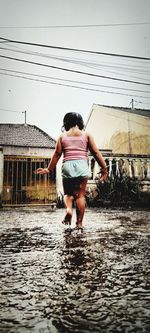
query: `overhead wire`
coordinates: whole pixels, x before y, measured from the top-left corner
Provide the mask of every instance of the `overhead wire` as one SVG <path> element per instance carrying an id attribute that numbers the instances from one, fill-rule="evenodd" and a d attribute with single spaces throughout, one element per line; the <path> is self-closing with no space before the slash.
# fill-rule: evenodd
<path id="1" fill-rule="evenodd" d="M 116 69 L 122 70 L 121 65 L 120 67 L 116 66 L 114 66 L 107 64 L 104 65 L 96 62 L 91 61 L 93 62 L 82 60 L 78 60 L 73 58 L 61 56 L 51 55 L 44 54 L 39 52 L 27 51 L 23 49 L 19 50 L 12 49 L 10 48 L 0 47 L 1 50 L 19 53 L 23 54 L 39 56 L 42 57 L 55 60 L 63 61 L 63 62 L 75 64 L 83 66 L 90 68 L 93 68 L 97 70 L 100 70 L 104 71 L 103 67 L 105 68 L 109 67 L 112 68 L 116 67 Z M 149 75 L 150 73 L 150 72 L 146 70 L 146 71 L 138 71 L 134 69 L 129 68 L 131 69 L 126 68 L 126 71 L 133 73 L 140 74 Z M 113 71 L 109 69 L 110 70 L 105 69 L 105 73 L 106 71 L 109 73 L 115 74 L 122 75 L 122 73 Z M 127 74 L 123 73 L 123 74 L 125 77 L 129 77 L 131 75 Z M 141 79 L 136 76 L 133 76 L 132 74 L 132 78 L 139 79 Z"/>
<path id="2" fill-rule="evenodd" d="M 131 91 L 143 93 L 150 94 L 150 91 L 146 91 L 137 89 L 125 88 L 113 86 L 100 84 L 94 83 L 90 83 L 86 81 L 87 82 L 82 81 L 72 80 L 61 78 L 50 76 L 43 75 L 26 72 L 13 70 L 12 70 L 4 68 L 0 68 L 0 71 L 2 71 L 14 73 L 26 75 L 29 75 L 35 77 L 39 77 L 47 79 L 51 79 L 61 81 L 73 83 L 88 85 L 92 86 L 96 86 L 106 88 L 108 88 L 120 90 Z"/>
<path id="3" fill-rule="evenodd" d="M 64 61 L 68 63 L 68 62 L 70 63 L 83 65 L 86 67 L 93 68 L 99 70 L 98 66 L 103 67 L 114 67 L 114 64 L 111 66 L 107 64 L 99 64 L 95 62 L 93 66 L 93 62 L 86 61 L 74 59 L 69 57 L 55 56 L 44 54 L 39 52 L 27 51 L 23 49 L 18 48 L 16 48 L 21 50 L 20 53 L 32 54 L 47 58 Z M 128 68 L 124 65 L 122 66 L 126 68 L 126 71 L 135 72 L 133 73 L 140 74 L 149 75 L 149 73 L 146 69 L 145 67 L 141 69 L 145 69 L 146 70 L 144 73 L 140 70 L 139 72 L 139 66 L 138 65 L 138 70 L 132 68 L 132 70 L 131 70 Z M 126 75 L 124 72 L 124 76 L 129 77 L 135 78 L 136 79 L 140 79 L 139 77 L 135 76 L 131 76 L 126 73 Z M 111 71 L 109 70 L 108 72 L 113 74 L 122 75 L 122 73 Z M 119 67 L 118 66 L 118 64 L 115 64 L 116 67 L 120 69 L 122 70 L 122 68 L 119 64 Z M 18 51 L 12 50 L 14 52 L 20 52 Z M 6 50 L 10 50 L 11 49 L 8 49 Z M 131 65 L 126 65 L 129 66 Z M 3 47 L 2 49 L 4 49 Z M 101 70 L 103 70 L 102 68 Z M 146 80 L 145 78 L 144 80 Z M 106 73 L 106 70 L 105 71 Z"/>
<path id="4" fill-rule="evenodd" d="M 20 62 L 27 63 L 34 65 L 42 66 L 44 67 L 51 68 L 59 70 L 73 73 L 86 75 L 88 76 L 106 79 L 118 81 L 124 82 L 137 84 L 141 85 L 150 86 L 150 83 L 136 81 L 124 79 L 113 77 L 91 73 L 81 71 L 77 70 L 69 69 L 70 68 L 65 68 L 57 66 L 45 64 L 37 62 L 30 61 L 23 59 L 12 57 L 1 55 L 0 56 L 2 58 L 12 60 Z"/>
<path id="5" fill-rule="evenodd" d="M 16 111 L 4 108 L 0 108 L 1 111 L 9 112 L 18 113 L 23 113 L 20 111 Z"/>
<path id="6" fill-rule="evenodd" d="M 8 29 L 12 28 L 17 29 L 46 29 L 53 28 L 51 29 L 58 28 L 83 28 L 102 27 L 106 27 L 129 26 L 147 25 L 149 25 L 150 23 L 150 22 L 131 22 L 127 23 L 122 23 L 100 24 L 89 24 L 71 25 L 49 25 L 27 26 L 0 26 L 1 29 Z"/>
<path id="7" fill-rule="evenodd" d="M 41 44 L 25 42 L 10 40 L 11 39 L 0 38 L 0 43 L 13 43 L 29 45 L 49 48 L 58 50 L 79 52 L 97 55 L 103 55 L 116 57 L 125 58 L 128 60 L 134 60 L 132 59 L 139 60 L 150 60 L 150 58 L 144 57 L 138 57 L 130 55 L 126 55 L 111 53 L 102 52 L 87 50 L 83 50 L 63 47 Z M 116 78 L 109 77 L 101 75 L 97 75 L 92 73 L 87 73 L 79 71 L 71 70 L 67 68 L 62 68 L 55 66 L 50 66 L 50 65 L 33 62 L 28 61 L 24 59 L 20 59 L 9 57 L 7 57 L 0 55 L 0 57 L 33 64 L 35 65 L 44 66 L 52 68 L 81 74 L 109 79 L 137 84 L 140 84 L 149 86 L 150 84 L 142 82 L 138 82 L 127 80 Z M 9 74 L 4 73 L 0 73 L 3 75 L 7 75 L 24 79 L 35 81 L 39 81 L 45 83 L 60 85 L 64 86 L 69 87 L 87 90 L 104 92 L 105 93 L 116 94 L 134 97 L 150 98 L 146 96 L 132 95 L 108 91 L 99 90 L 97 89 L 93 89 L 71 85 L 61 84 L 62 83 L 51 82 L 43 80 L 39 80 L 31 78 Z M 75 83 L 80 84 L 86 84 L 96 86 L 100 86 L 113 89 L 117 89 L 126 90 L 145 93 L 150 93 L 147 91 L 138 90 L 134 89 L 117 87 L 101 85 L 98 84 L 86 83 L 79 81 L 63 79 L 58 78 L 39 75 L 22 72 L 16 71 L 6 70 L 7 71 L 15 72 L 26 75 L 35 76 L 46 78 L 49 78 L 57 80 L 61 80 Z M 76 64 L 83 64 L 87 67 L 93 66 L 97 69 L 98 66 L 102 66 L 101 64 L 86 62 L 79 60 L 74 60 L 60 57 L 56 57 L 49 55 L 45 55 L 39 52 L 39 56 L 42 56 L 46 58 L 52 58 L 56 60 L 60 60 L 68 62 L 72 62 Z M 27 52 L 32 55 L 36 55 L 38 52 Z M 114 69 L 114 64 L 111 66 L 106 63 L 105 67 L 113 67 Z M 91 25 L 94 26 L 113 26 L 111 25 Z M 150 24 L 150 23 L 136 23 L 140 25 L 143 24 Z M 122 67 L 131 66 L 129 65 L 123 64 Z M 136 68 L 130 70 L 136 73 Z M 150 103 L 140 102 L 138 103 L 149 104 Z M 14 111 L 8 110 L 8 112 L 18 112 Z M 147 68 L 142 66 L 143 70 Z M 144 74 L 148 74 L 147 70 Z M 122 69 L 120 64 L 119 63 L 120 69 Z M 126 70 L 130 71 L 127 67 Z M 129 26 L 130 24 L 124 24 Z M 118 70 L 118 65 L 116 65 Z M 139 72 L 139 67 L 137 69 Z M 1 70 L 5 70 L 6 69 L 0 69 Z M 119 25 L 125 25 L 121 24 Z M 120 24 L 115 24 L 118 25 Z"/>
<path id="8" fill-rule="evenodd" d="M 130 94 L 126 94 L 117 92 L 107 91 L 96 89 L 84 87 L 72 85 L 69 85 L 60 83 L 52 82 L 44 80 L 40 80 L 26 77 L 17 75 L 10 74 L 4 73 L 0 73 L 0 75 L 4 75 L 13 77 L 20 78 L 33 81 L 46 83 L 54 85 L 63 86 L 67 87 L 80 89 L 85 90 L 99 92 L 107 93 L 112 94 L 127 96 L 134 97 L 138 97 L 148 99 L 150 99 L 150 97 L 146 96 L 134 95 Z"/>
<path id="9" fill-rule="evenodd" d="M 56 59 L 60 60 L 73 61 L 77 61 L 77 63 L 90 64 L 94 64 L 98 66 L 102 66 L 111 67 L 113 68 L 116 67 L 120 69 L 124 69 L 125 68 L 126 70 L 133 69 L 133 65 L 135 69 L 135 70 L 139 70 L 139 68 L 143 69 L 143 70 L 145 69 L 147 74 L 147 68 L 149 68 L 150 67 L 142 66 L 141 66 L 138 61 L 138 64 L 135 63 L 135 61 L 131 64 L 123 63 L 123 64 L 119 62 L 119 63 L 110 62 L 110 60 L 109 59 L 109 63 L 101 60 L 100 63 L 96 61 L 90 61 L 85 59 L 79 60 L 76 59 L 78 58 L 67 56 L 60 56 L 53 54 L 53 55 L 35 51 L 29 51 L 26 49 L 19 47 L 15 45 L 12 45 L 7 42 L 6 41 L 5 45 L 9 45 L 10 48 L 14 48 L 12 49 L 8 49 L 15 51 L 15 49 L 22 51 L 29 54 L 38 55 L 42 57 L 50 58 L 54 57 Z M 0 49 L 6 49 L 4 47 Z M 130 59 L 126 59 L 126 61 L 128 60 Z"/>
<path id="10" fill-rule="evenodd" d="M 34 43 L 22 41 L 14 40 L 6 38 L 0 37 L 0 39 L 6 41 L 10 43 L 14 43 L 26 45 L 30 45 L 40 47 L 49 48 L 53 49 L 64 50 L 76 52 L 79 52 L 92 54 L 105 55 L 109 56 L 134 59 L 141 60 L 148 60 L 149 62 L 150 58 L 148 57 L 142 57 L 131 55 L 118 54 L 114 53 L 102 52 L 98 51 L 88 50 L 73 48 L 57 46 L 44 44 Z"/>

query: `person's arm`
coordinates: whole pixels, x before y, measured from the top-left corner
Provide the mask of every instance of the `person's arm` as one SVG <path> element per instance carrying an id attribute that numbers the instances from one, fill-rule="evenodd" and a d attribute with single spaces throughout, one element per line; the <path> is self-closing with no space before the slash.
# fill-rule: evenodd
<path id="1" fill-rule="evenodd" d="M 99 150 L 92 136 L 90 135 L 92 134 L 87 134 L 88 140 L 88 146 L 91 153 L 100 166 L 102 171 L 102 175 L 100 179 L 102 181 L 107 179 L 107 167 L 102 155 Z"/>
<path id="2" fill-rule="evenodd" d="M 62 150 L 61 137 L 59 137 L 59 139 L 57 141 L 54 153 L 49 163 L 47 168 L 39 168 L 34 172 L 37 174 L 46 174 L 53 170 L 55 167 L 62 154 Z"/>

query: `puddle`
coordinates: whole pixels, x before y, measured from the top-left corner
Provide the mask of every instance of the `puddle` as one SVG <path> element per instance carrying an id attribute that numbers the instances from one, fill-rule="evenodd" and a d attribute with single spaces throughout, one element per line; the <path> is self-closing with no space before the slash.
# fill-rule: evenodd
<path id="1" fill-rule="evenodd" d="M 0 303 L 1 307 L 0 318 L 0 333 L 56 333 L 97 333 L 122 332 L 148 333 L 150 329 L 150 319 L 149 258 L 149 211 L 130 211 L 87 209 L 84 220 L 85 227 L 83 233 L 73 232 L 68 234 L 61 223 L 64 213 L 64 209 L 59 209 L 53 212 L 43 209 L 37 210 L 13 209 L 1 210 L 0 221 L 0 243 L 1 253 L 0 260 L 1 294 Z M 75 225 L 75 216 L 72 224 Z"/>

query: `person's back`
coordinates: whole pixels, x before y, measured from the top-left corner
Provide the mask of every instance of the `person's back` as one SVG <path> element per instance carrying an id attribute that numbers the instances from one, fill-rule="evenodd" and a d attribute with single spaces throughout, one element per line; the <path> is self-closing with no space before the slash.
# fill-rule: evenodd
<path id="1" fill-rule="evenodd" d="M 73 127 L 72 127 L 61 136 L 61 141 L 63 156 L 62 173 L 64 189 L 65 193 L 70 193 L 71 186 L 73 182 L 71 181 L 70 183 L 70 179 L 76 178 L 76 184 L 79 180 L 79 176 L 80 177 L 80 181 L 81 183 L 81 178 L 82 176 L 85 183 L 85 178 L 89 178 L 90 174 L 88 166 L 88 141 L 86 133 L 82 130 L 79 129 L 77 125 Z M 65 179 L 69 177 L 69 180 Z M 72 195 L 74 195 L 73 192 Z"/>
<path id="2" fill-rule="evenodd" d="M 87 136 L 85 132 L 78 129 L 79 128 L 74 128 L 74 130 L 72 129 L 68 131 L 62 136 L 61 140 L 63 152 L 63 161 L 71 160 L 82 159 L 87 160 L 88 158 L 88 140 Z"/>

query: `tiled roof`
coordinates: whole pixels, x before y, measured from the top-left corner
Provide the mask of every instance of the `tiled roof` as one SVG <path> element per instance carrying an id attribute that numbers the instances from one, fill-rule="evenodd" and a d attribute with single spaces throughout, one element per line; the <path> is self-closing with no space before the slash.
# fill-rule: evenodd
<path id="1" fill-rule="evenodd" d="M 52 138 L 46 133 L 36 126 L 35 125 L 23 124 L 11 124 L 1 123 L 0 126 L 0 146 L 12 146 L 33 147 L 54 148 L 55 146 L 56 141 Z"/>

